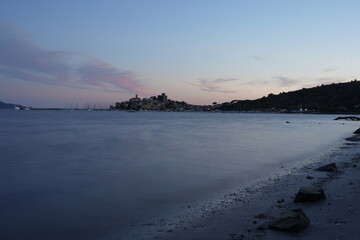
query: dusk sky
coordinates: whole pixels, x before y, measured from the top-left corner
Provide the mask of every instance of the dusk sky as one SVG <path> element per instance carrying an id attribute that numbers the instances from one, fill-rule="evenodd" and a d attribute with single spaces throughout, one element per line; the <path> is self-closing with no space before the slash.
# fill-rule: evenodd
<path id="1" fill-rule="evenodd" d="M 255 99 L 271 93 L 278 93 L 330 83 L 349 81 L 359 77 L 360 65 L 360 1 L 342 0 L 304 0 L 300 1 L 282 0 L 238 0 L 234 1 L 226 0 L 122 0 L 56 0 L 0 0 L 0 101 L 36 107 L 65 107 L 75 103 L 82 104 L 88 102 L 110 103 L 127 100 L 136 94 L 143 98 L 166 92 L 170 99 L 184 101 L 194 104 L 210 104 L 215 101 L 224 102 L 236 99 Z"/>

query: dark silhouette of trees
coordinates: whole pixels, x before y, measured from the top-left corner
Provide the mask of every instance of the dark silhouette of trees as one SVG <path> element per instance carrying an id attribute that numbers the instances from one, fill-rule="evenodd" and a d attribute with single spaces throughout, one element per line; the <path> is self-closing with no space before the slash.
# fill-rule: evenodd
<path id="1" fill-rule="evenodd" d="M 277 95 L 271 93 L 266 97 L 254 100 L 234 100 L 230 103 L 223 103 L 220 110 L 231 111 L 286 111 L 290 112 L 302 110 L 323 113 L 360 113 L 360 81 L 355 80 L 351 81 L 351 82 L 317 86 L 312 88 L 298 90 L 286 93 L 283 92 Z"/>

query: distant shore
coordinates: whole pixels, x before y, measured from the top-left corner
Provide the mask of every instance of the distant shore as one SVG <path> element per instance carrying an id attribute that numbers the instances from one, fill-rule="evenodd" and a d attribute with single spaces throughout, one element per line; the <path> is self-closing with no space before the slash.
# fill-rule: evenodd
<path id="1" fill-rule="evenodd" d="M 281 114 L 309 114 L 332 115 L 353 115 L 358 116 L 359 114 L 355 112 L 326 112 L 306 111 L 274 111 L 268 110 L 264 111 L 256 110 L 243 111 L 231 110 L 213 110 L 209 108 L 204 109 L 182 110 L 171 110 L 167 109 L 163 110 L 123 110 L 111 109 L 83 108 L 79 109 L 75 108 L 51 108 L 53 107 L 45 108 L 39 108 L 25 107 L 27 108 L 4 109 L 0 109 L 1 110 L 20 110 L 25 111 L 29 110 L 34 111 L 104 111 L 133 112 L 131 113 L 138 112 L 199 112 L 222 113 L 258 113 Z"/>
<path id="2" fill-rule="evenodd" d="M 293 169 L 287 174 L 273 177 L 264 182 L 238 192 L 231 193 L 225 196 L 218 209 L 207 209 L 207 214 L 202 214 L 197 218 L 177 224 L 164 224 L 157 226 L 152 226 L 157 233 L 153 239 L 162 240 L 199 240 L 203 239 L 210 240 L 275 239 L 289 239 L 293 238 L 300 239 L 360 239 L 360 229 L 358 225 L 360 218 L 360 134 L 349 137 L 341 144 L 319 158 L 314 159 L 309 163 Z M 302 208 L 311 221 L 310 226 L 306 229 L 299 233 L 280 232 L 268 229 L 268 223 L 285 210 Z M 319 202 L 303 203 L 293 203 L 294 197 L 300 187 L 306 185 L 320 185 L 324 190 L 327 198 Z M 336 163 L 339 171 L 328 173 L 313 170 L 318 167 L 329 163 Z"/>

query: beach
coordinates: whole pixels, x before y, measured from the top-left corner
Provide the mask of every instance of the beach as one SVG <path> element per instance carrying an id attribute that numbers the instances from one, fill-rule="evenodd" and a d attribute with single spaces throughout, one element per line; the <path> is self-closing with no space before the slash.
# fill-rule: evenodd
<path id="1" fill-rule="evenodd" d="M 216 209 L 210 207 L 202 212 L 198 217 L 188 222 L 184 221 L 180 224 L 164 224 L 157 226 L 152 226 L 160 233 L 152 239 L 162 240 L 171 239 L 193 240 L 200 239 L 218 239 L 230 240 L 253 239 L 360 239 L 360 230 L 358 223 L 360 219 L 360 160 L 359 135 L 354 135 L 323 155 L 300 167 L 292 169 L 288 174 L 281 176 L 275 176 L 262 183 L 258 183 L 249 188 L 240 190 L 229 194 L 222 200 L 221 207 Z M 302 209 L 311 221 L 309 227 L 298 233 L 285 232 L 268 229 L 268 224 L 282 212 L 293 209 Z M 320 185 L 324 190 L 327 199 L 321 201 L 302 203 L 294 203 L 294 198 L 300 187 L 309 185 Z M 338 170 L 334 172 L 323 172 L 313 170 L 328 163 L 336 163 Z"/>

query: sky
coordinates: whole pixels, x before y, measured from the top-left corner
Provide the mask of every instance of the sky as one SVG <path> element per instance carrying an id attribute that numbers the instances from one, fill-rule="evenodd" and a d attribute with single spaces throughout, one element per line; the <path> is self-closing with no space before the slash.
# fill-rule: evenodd
<path id="1" fill-rule="evenodd" d="M 350 81 L 359 77 L 360 65 L 360 13 L 360 1 L 342 0 L 304 0 L 300 1 L 280 0 L 111 0 L 0 0 L 0 101 L 35 107 L 70 107 L 76 104 L 96 103 L 105 105 L 127 100 L 137 94 L 142 98 L 165 93 L 173 100 L 185 101 L 192 104 L 203 104 L 220 103 L 234 100 L 255 99 L 263 96 L 326 84 Z"/>

